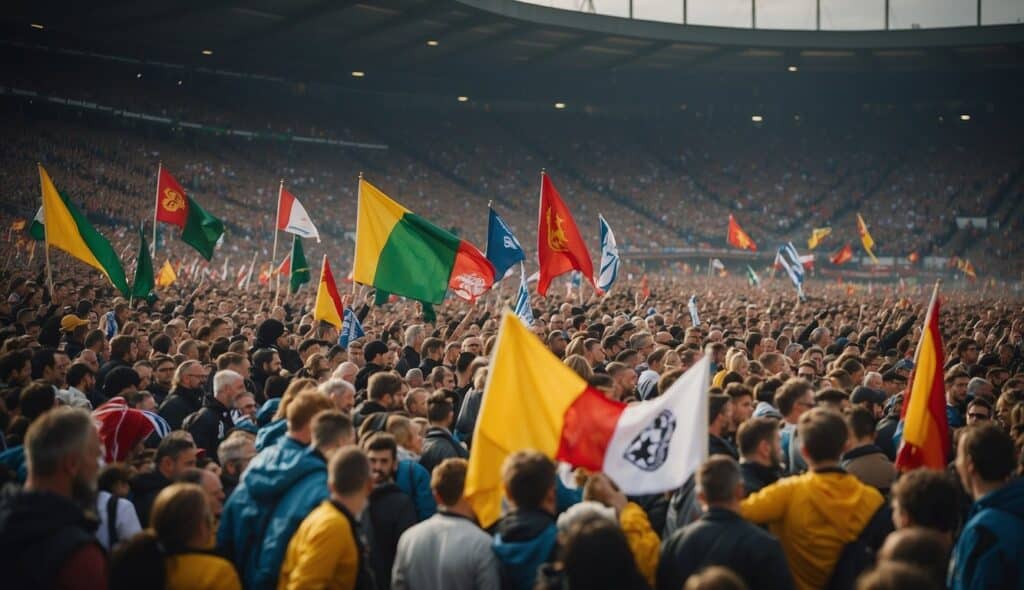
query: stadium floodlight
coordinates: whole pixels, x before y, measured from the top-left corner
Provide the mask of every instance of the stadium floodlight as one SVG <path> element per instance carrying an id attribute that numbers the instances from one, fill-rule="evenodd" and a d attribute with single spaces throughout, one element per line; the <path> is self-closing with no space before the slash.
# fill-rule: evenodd
<path id="1" fill-rule="evenodd" d="M 468 102 L 469 98 L 468 96 L 461 95 L 457 97 L 457 100 L 460 102 Z"/>
<path id="2" fill-rule="evenodd" d="M 182 80 L 178 80 L 177 83 L 178 86 L 180 86 L 184 83 L 183 82 Z"/>
<path id="3" fill-rule="evenodd" d="M 960 115 L 960 120 L 963 121 L 970 121 L 971 119 L 971 115 L 965 113 Z"/>
<path id="4" fill-rule="evenodd" d="M 566 104 L 563 102 L 557 102 L 553 105 L 555 109 L 561 110 L 566 108 Z"/>
<path id="5" fill-rule="evenodd" d="M 763 116 L 759 115 L 752 115 L 751 120 L 752 122 L 759 123 L 763 121 Z"/>
<path id="6" fill-rule="evenodd" d="M 350 76 L 357 78 L 361 78 L 365 77 L 365 72 L 361 71 L 352 71 Z"/>
<path id="7" fill-rule="evenodd" d="M 794 73 L 798 71 L 799 70 L 798 66 L 794 65 L 790 65 L 786 68 L 789 72 Z"/>
<path id="8" fill-rule="evenodd" d="M 142 77 L 142 73 L 140 72 L 141 73 L 137 73 L 136 77 L 138 78 L 136 79 L 141 79 Z"/>
<path id="9" fill-rule="evenodd" d="M 44 25 L 37 23 L 32 23 L 31 22 L 30 27 L 37 30 L 42 30 L 45 28 Z"/>
<path id="10" fill-rule="evenodd" d="M 211 56 L 213 53 L 214 52 L 210 49 L 204 49 L 200 52 L 205 56 Z"/>
<path id="11" fill-rule="evenodd" d="M 439 41 L 435 40 L 427 40 L 426 44 L 431 47 L 435 47 L 439 45 Z"/>

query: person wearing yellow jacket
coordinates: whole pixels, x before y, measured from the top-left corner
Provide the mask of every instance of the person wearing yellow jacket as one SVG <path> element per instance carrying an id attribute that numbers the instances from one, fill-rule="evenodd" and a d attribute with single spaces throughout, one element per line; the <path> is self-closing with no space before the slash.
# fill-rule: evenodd
<path id="1" fill-rule="evenodd" d="M 584 499 L 597 501 L 614 509 L 617 515 L 619 524 L 626 538 L 638 570 L 650 586 L 654 586 L 660 554 L 661 540 L 652 527 L 645 511 L 639 505 L 628 501 L 626 497 L 604 473 L 595 473 L 589 477 L 584 494 Z"/>
<path id="2" fill-rule="evenodd" d="M 800 590 L 813 590 L 825 587 L 831 578 L 843 548 L 858 539 L 869 539 L 868 546 L 880 543 L 891 528 L 891 520 L 886 517 L 883 497 L 875 488 L 865 485 L 839 467 L 839 459 L 846 445 L 848 430 L 842 417 L 834 411 L 817 408 L 803 414 L 799 421 L 801 452 L 810 469 L 806 474 L 783 479 L 747 497 L 740 505 L 740 515 L 756 524 L 767 524 L 770 531 L 779 538 L 796 586 Z"/>
<path id="3" fill-rule="evenodd" d="M 328 483 L 330 498 L 322 503 L 304 519 L 289 543 L 279 577 L 278 590 L 293 590 L 311 588 L 326 590 L 360 590 L 374 587 L 369 565 L 367 550 L 356 517 L 365 509 L 373 486 L 368 459 L 361 449 L 350 447 L 339 451 L 332 457 L 328 470 Z"/>

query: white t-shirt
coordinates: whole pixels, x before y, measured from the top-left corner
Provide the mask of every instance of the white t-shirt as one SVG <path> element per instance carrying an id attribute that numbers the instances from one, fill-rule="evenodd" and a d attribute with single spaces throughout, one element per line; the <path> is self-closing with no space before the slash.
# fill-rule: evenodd
<path id="1" fill-rule="evenodd" d="M 118 498 L 116 505 L 116 516 L 115 527 L 119 544 L 127 541 L 142 530 L 133 503 L 123 498 Z M 111 550 L 108 532 L 108 504 L 111 494 L 105 491 L 99 491 L 97 498 L 97 513 L 99 517 L 100 524 L 96 531 L 96 536 L 100 544 L 109 551 Z"/>

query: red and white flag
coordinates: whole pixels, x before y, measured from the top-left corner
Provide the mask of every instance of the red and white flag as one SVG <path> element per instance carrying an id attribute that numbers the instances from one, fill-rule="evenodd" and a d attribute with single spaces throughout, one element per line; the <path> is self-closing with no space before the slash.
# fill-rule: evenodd
<path id="1" fill-rule="evenodd" d="M 315 238 L 319 244 L 320 240 L 319 233 L 300 201 L 285 188 L 282 181 L 279 193 L 277 220 L 277 229 L 305 238 Z"/>

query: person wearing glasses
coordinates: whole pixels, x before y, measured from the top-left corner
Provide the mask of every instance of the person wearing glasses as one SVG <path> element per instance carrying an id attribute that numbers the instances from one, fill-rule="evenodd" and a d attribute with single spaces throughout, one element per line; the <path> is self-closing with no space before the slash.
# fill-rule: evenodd
<path id="1" fill-rule="evenodd" d="M 204 395 L 204 387 L 208 374 L 207 370 L 200 362 L 193 360 L 187 360 L 179 366 L 175 375 L 171 392 L 161 405 L 158 412 L 168 423 L 173 430 L 180 429 L 184 420 L 188 415 L 201 409 Z"/>
<path id="2" fill-rule="evenodd" d="M 983 398 L 979 397 L 974 399 L 968 404 L 966 421 L 967 427 L 979 423 L 985 423 L 992 420 L 993 416 L 993 408 L 991 403 Z"/>

